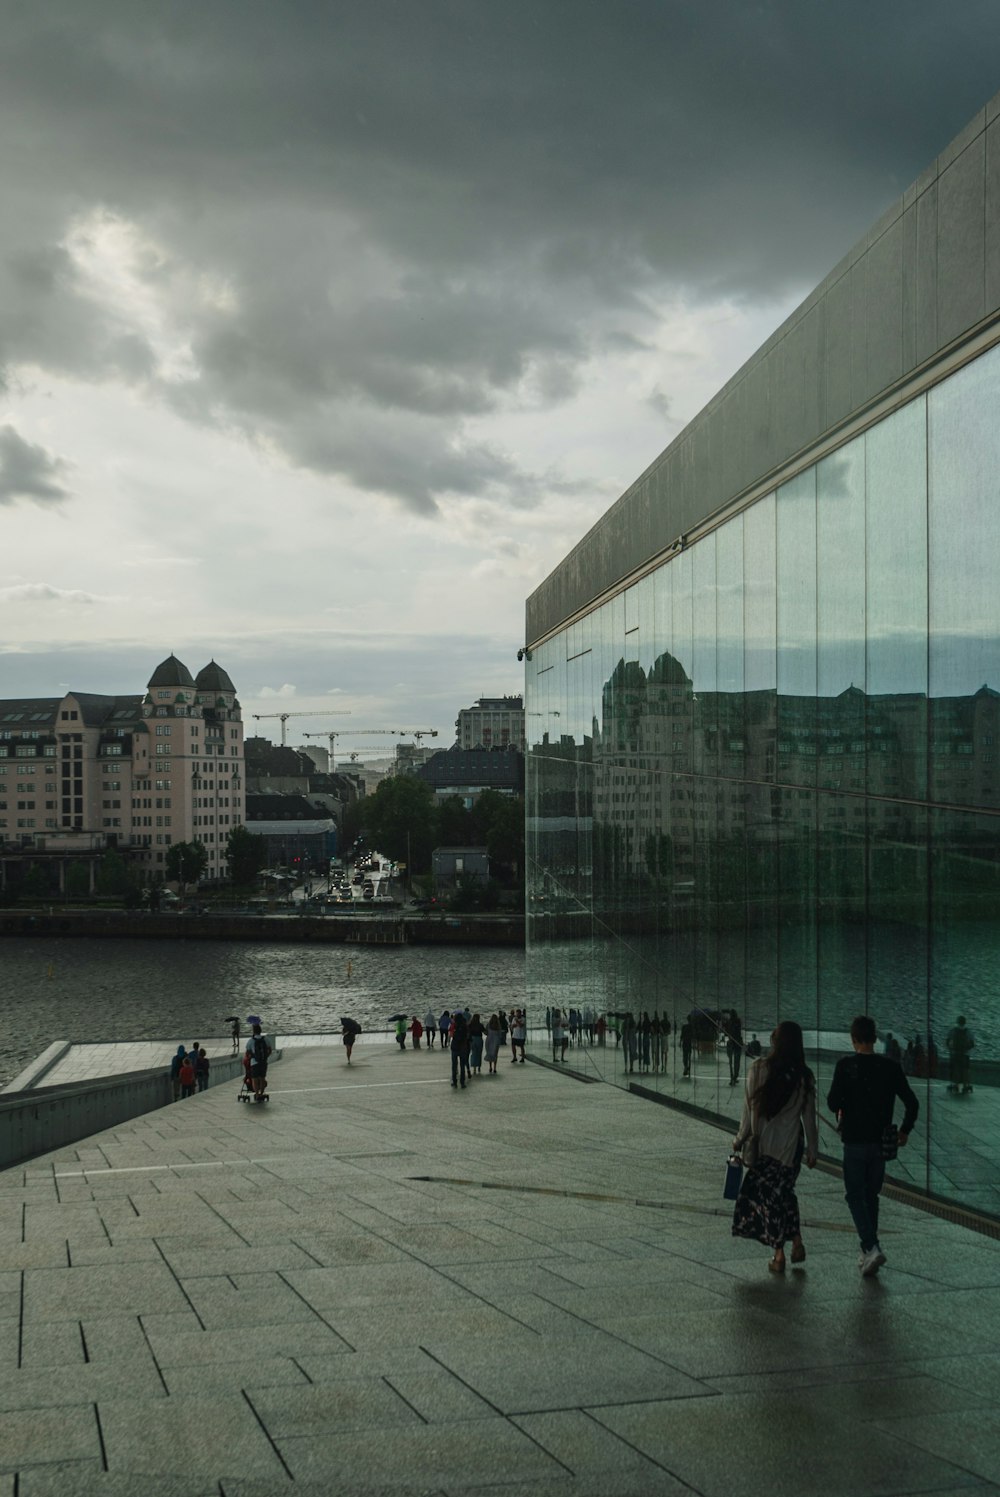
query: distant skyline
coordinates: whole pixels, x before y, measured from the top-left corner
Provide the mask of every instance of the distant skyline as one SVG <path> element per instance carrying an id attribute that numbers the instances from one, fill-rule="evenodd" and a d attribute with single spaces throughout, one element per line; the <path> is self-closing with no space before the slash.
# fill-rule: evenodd
<path id="1" fill-rule="evenodd" d="M 1000 85 L 1000 23 L 988 0 L 888 0 L 884 5 L 608 0 L 282 0 L 92 0 L 0 1 L 0 696 L 138 692 L 171 650 L 195 672 L 214 656 L 233 678 L 251 730 L 253 711 L 316 711 L 288 727 L 316 730 L 334 705 L 364 726 L 434 727 L 450 743 L 458 710 L 480 697 L 522 690 L 523 599 Z"/>

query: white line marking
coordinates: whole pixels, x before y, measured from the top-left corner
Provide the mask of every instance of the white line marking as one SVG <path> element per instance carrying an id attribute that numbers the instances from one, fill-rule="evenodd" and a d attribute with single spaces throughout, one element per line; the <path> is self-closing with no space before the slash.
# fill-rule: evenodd
<path id="1" fill-rule="evenodd" d="M 409 1081 L 386 1083 L 362 1083 L 299 1088 L 282 1088 L 276 1095 L 283 1096 L 307 1092 L 322 1092 L 338 1090 L 348 1090 L 375 1089 L 389 1087 L 447 1084 L 448 1077 L 431 1080 Z"/>
<path id="2" fill-rule="evenodd" d="M 194 1162 L 189 1161 L 163 1164 L 152 1164 L 128 1167 L 100 1167 L 69 1172 L 56 1172 L 53 1177 L 59 1179 L 108 1174 L 131 1173 L 139 1173 L 217 1167 L 237 1167 L 282 1162 L 301 1157 L 298 1153 L 294 1155 L 270 1156 L 265 1158 Z"/>

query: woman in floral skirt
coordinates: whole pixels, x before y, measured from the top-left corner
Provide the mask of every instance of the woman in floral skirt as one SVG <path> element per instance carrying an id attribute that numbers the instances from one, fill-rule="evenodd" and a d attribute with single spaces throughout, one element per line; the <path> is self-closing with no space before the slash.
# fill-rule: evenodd
<path id="1" fill-rule="evenodd" d="M 802 1262 L 806 1255 L 802 1241 L 795 1185 L 804 1150 L 807 1167 L 815 1166 L 818 1146 L 815 1079 L 805 1060 L 801 1026 L 792 1021 L 782 1021 L 773 1033 L 771 1053 L 753 1062 L 747 1075 L 743 1113 L 734 1145 L 748 1167 L 734 1210 L 733 1235 L 760 1241 L 773 1249 L 768 1269 L 779 1274 L 786 1270 L 785 1242 L 792 1241 L 791 1262 Z"/>

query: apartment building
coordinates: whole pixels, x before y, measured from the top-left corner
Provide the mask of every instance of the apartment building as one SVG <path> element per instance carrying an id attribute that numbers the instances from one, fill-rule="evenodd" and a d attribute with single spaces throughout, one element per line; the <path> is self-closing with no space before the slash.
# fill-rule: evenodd
<path id="1" fill-rule="evenodd" d="M 207 881 L 226 876 L 226 846 L 230 830 L 244 821 L 244 759 L 241 711 L 230 676 L 213 660 L 195 675 L 172 654 L 153 671 L 145 694 L 114 696 L 72 691 L 62 698 L 0 700 L 0 842 L 7 847 L 68 854 L 80 846 L 122 849 L 148 881 L 163 876 L 167 851 L 173 842 L 200 841 L 208 851 Z"/>

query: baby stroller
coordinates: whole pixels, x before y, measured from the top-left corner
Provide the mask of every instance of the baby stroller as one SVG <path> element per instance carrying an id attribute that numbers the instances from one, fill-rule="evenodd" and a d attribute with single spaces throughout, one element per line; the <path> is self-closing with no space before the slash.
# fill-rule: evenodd
<path id="1" fill-rule="evenodd" d="M 246 1057 L 244 1064 L 244 1077 L 236 1099 L 241 1102 L 266 1102 L 270 1100 L 267 1090 L 267 1078 L 264 1078 L 262 1091 L 258 1096 L 254 1091 L 250 1072 L 249 1057 Z"/>

